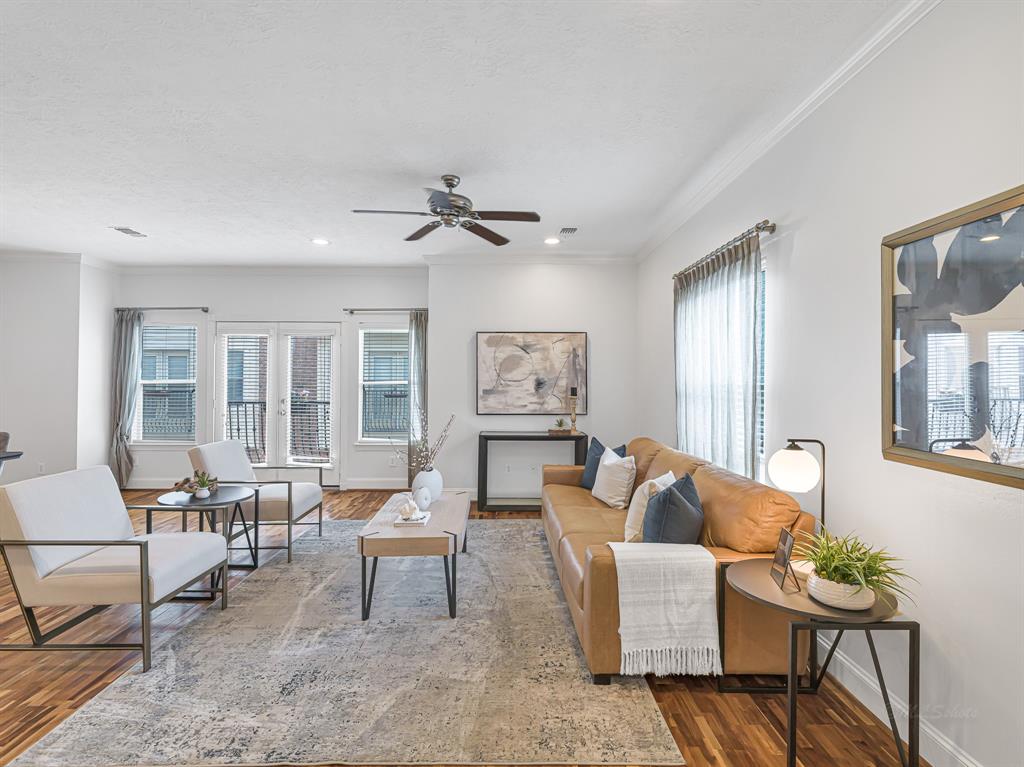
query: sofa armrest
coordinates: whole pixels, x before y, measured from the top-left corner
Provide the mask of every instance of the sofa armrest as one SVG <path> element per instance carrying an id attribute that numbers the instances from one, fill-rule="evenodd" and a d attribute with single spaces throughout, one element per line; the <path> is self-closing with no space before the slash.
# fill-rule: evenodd
<path id="1" fill-rule="evenodd" d="M 621 666 L 621 644 L 619 634 L 618 576 L 613 552 L 607 544 L 595 544 L 587 547 L 585 564 L 583 618 L 584 634 L 580 639 L 592 674 L 618 674 Z"/>
<path id="2" fill-rule="evenodd" d="M 574 465 L 544 465 L 542 468 L 542 485 L 561 485 L 580 486 L 583 478 L 584 466 Z"/>

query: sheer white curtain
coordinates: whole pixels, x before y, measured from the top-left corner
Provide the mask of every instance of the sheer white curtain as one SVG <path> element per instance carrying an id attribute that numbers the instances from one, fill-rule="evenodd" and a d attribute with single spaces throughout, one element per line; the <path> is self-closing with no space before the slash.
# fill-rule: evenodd
<path id="1" fill-rule="evenodd" d="M 763 288 L 758 234 L 754 233 L 674 276 L 677 439 L 681 451 L 703 458 L 737 473 L 754 477 L 757 468 L 760 397 L 759 377 L 761 348 Z"/>

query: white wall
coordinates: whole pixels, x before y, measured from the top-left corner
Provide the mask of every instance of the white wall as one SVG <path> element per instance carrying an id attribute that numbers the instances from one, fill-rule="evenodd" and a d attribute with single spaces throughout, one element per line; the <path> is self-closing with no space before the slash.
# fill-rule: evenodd
<path id="1" fill-rule="evenodd" d="M 346 315 L 343 308 L 402 308 L 427 306 L 427 270 L 423 268 L 366 269 L 305 269 L 301 268 L 255 269 L 225 267 L 200 269 L 146 268 L 129 269 L 122 272 L 117 305 L 148 306 L 210 306 L 209 315 L 180 313 L 164 319 L 189 318 L 200 323 L 205 345 L 200 361 L 201 395 L 209 406 L 204 411 L 212 414 L 213 380 L 213 335 L 216 323 L 246 321 L 339 323 L 341 327 L 341 379 L 336 390 L 340 398 L 343 485 L 349 487 L 405 487 L 406 479 L 405 467 L 393 465 L 391 448 L 355 444 L 357 326 L 372 315 Z M 136 461 L 130 487 L 164 487 L 190 472 L 190 465 L 183 447 L 136 446 L 133 451 Z M 200 419 L 198 441 L 214 439 L 213 419 Z M 395 322 L 395 316 L 380 319 Z"/>
<path id="2" fill-rule="evenodd" d="M 1024 763 L 1021 723 L 1024 716 L 1024 492 L 882 460 L 880 446 L 880 240 L 889 233 L 1020 184 L 1024 176 L 1024 12 L 1020 3 L 943 3 L 758 161 L 641 264 L 638 280 L 639 428 L 670 442 L 674 437 L 673 408 L 671 274 L 758 220 L 769 217 L 780 226 L 768 245 L 767 419 L 769 451 L 781 446 L 786 436 L 821 437 L 828 445 L 828 522 L 837 533 L 852 531 L 902 557 L 915 583 L 916 604 L 905 605 L 906 613 L 922 625 L 922 683 L 925 756 L 936 766 L 955 764 L 1019 767 Z M 865 681 L 874 678 L 863 638 L 844 638 L 841 678 L 885 719 L 878 697 Z M 903 638 L 878 637 L 889 686 L 902 700 L 906 694 L 906 658 Z"/>
<path id="3" fill-rule="evenodd" d="M 118 274 L 110 268 L 83 263 L 80 272 L 78 347 L 77 467 L 108 464 L 111 438 L 110 417 L 110 400 L 113 328 L 115 293 L 118 286 Z"/>
<path id="4" fill-rule="evenodd" d="M 456 425 L 438 463 L 448 487 L 476 490 L 478 432 L 482 430 L 541 430 L 553 426 L 554 416 L 476 416 L 476 331 L 587 331 L 589 346 L 589 413 L 578 418 L 578 428 L 608 443 L 618 444 L 637 435 L 634 415 L 635 269 L 633 263 L 605 264 L 569 264 L 539 263 L 470 265 L 449 263 L 430 266 L 428 345 L 428 392 L 431 429 L 435 434 L 454 413 Z M 540 490 L 540 466 L 544 463 L 572 463 L 572 451 L 568 444 L 550 445 L 532 443 L 493 448 L 488 494 L 497 497 L 538 497 Z"/>
<path id="5" fill-rule="evenodd" d="M 78 346 L 80 259 L 78 255 L 0 253 L 0 431 L 11 432 L 11 449 L 24 451 L 23 458 L 5 464 L 1 480 L 6 483 L 48 473 L 74 469 L 77 463 Z"/>

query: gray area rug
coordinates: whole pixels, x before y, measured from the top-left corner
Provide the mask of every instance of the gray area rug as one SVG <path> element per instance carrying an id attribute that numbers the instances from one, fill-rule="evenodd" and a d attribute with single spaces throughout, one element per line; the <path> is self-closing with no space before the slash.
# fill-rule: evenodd
<path id="1" fill-rule="evenodd" d="M 302 536 L 291 566 L 282 557 L 269 561 L 234 590 L 228 610 L 211 609 L 155 649 L 152 671 L 142 674 L 140 665 L 121 677 L 15 761 L 15 767 L 71 767 L 409 763 L 680 764 L 684 762 L 644 680 L 616 680 L 610 687 L 591 684 L 538 520 L 470 521 L 469 550 L 458 562 L 458 618 L 448 618 L 441 558 L 381 559 L 370 620 L 360 621 L 360 559 L 356 553 L 356 535 L 363 522 L 326 522 L 324 537 Z"/>

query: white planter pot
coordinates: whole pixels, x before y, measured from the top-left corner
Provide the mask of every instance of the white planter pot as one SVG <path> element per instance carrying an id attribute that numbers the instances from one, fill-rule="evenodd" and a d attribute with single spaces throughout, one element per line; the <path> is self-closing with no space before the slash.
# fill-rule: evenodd
<path id="1" fill-rule="evenodd" d="M 210 492 L 209 488 L 198 488 L 193 494 L 194 498 L 199 499 L 205 499 L 210 496 Z"/>
<path id="2" fill-rule="evenodd" d="M 871 608 L 875 602 L 876 596 L 872 589 L 836 582 L 819 577 L 816 573 L 811 573 L 806 581 L 809 594 L 818 601 L 829 606 L 846 610 L 865 610 Z"/>
<path id="3" fill-rule="evenodd" d="M 431 502 L 435 501 L 440 497 L 443 490 L 443 478 L 440 472 L 436 468 L 428 467 L 418 472 L 413 481 L 411 488 L 414 494 L 421 488 L 426 488 L 430 493 L 430 498 Z"/>

